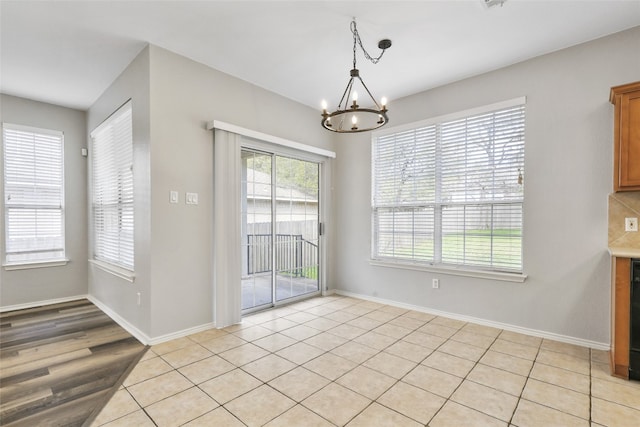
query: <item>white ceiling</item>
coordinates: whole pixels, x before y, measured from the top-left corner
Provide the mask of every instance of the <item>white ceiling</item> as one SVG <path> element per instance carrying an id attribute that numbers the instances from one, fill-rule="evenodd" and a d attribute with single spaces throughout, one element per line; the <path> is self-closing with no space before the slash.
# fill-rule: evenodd
<path id="1" fill-rule="evenodd" d="M 0 92 L 80 109 L 87 109 L 147 43 L 159 46 L 315 108 L 326 98 L 334 107 L 347 82 L 352 61 L 352 36 L 348 27 L 352 17 L 357 17 L 358 29 L 367 50 L 374 56 L 378 55 L 377 41 L 388 37 L 394 43 L 377 65 L 370 64 L 358 50 L 358 69 L 375 96 L 395 99 L 640 25 L 640 0 L 605 0 L 577 1 L 509 0 L 501 7 L 486 8 L 481 0 L 417 1 L 212 1 L 13 1 L 1 0 L 0 5 Z"/>

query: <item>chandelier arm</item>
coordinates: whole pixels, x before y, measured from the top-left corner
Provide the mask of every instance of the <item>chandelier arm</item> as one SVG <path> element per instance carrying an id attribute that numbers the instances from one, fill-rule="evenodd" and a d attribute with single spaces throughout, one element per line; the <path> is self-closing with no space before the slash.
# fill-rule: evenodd
<path id="1" fill-rule="evenodd" d="M 338 110 L 345 109 L 347 108 L 348 101 L 349 97 L 350 96 L 354 78 L 352 76 L 347 84 L 347 85 L 338 105 Z M 344 106 L 342 105 L 344 100 Z"/>
<path id="2" fill-rule="evenodd" d="M 380 106 L 369 90 L 364 82 L 360 76 L 357 76 L 360 81 L 362 85 L 365 89 L 369 96 L 372 100 L 376 106 L 378 110 L 382 110 Z"/>

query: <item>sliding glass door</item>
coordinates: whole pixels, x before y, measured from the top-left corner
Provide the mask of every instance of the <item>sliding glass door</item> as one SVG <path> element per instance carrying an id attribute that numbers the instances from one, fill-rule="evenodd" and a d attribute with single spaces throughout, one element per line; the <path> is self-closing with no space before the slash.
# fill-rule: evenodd
<path id="1" fill-rule="evenodd" d="M 292 299 L 319 293 L 320 254 L 319 249 L 319 179 L 320 163 L 246 149 L 242 149 L 242 163 L 241 208 L 242 221 L 242 308 L 244 312 L 276 305 Z"/>

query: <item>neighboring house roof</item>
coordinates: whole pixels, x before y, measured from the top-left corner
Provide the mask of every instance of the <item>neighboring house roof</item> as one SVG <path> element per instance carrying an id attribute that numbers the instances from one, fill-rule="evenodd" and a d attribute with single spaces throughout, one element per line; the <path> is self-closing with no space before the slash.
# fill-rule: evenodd
<path id="1" fill-rule="evenodd" d="M 254 199 L 271 199 L 271 193 L 270 188 L 271 186 L 271 177 L 269 174 L 251 169 L 247 169 L 247 197 Z M 318 203 L 316 195 L 310 195 L 296 189 L 278 186 L 276 189 L 276 200 L 281 201 L 289 201 Z"/>

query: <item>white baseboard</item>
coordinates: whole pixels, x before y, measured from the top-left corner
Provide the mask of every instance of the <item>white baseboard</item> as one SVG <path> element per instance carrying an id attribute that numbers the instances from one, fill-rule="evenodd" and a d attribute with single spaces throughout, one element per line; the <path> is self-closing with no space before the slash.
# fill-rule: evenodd
<path id="1" fill-rule="evenodd" d="M 97 306 L 118 324 L 142 343 L 146 345 L 154 345 L 193 334 L 199 332 L 210 329 L 215 328 L 214 323 L 209 323 L 182 330 L 156 337 L 150 337 L 123 318 L 108 307 L 103 303 L 92 296 L 88 296 L 88 299 Z"/>
<path id="2" fill-rule="evenodd" d="M 43 306 L 85 299 L 90 301 L 120 326 L 145 345 L 153 345 L 179 338 L 216 327 L 214 323 L 208 323 L 157 337 L 150 337 L 123 318 L 95 297 L 86 294 L 69 297 L 46 300 L 0 307 L 0 313 L 17 310 L 28 309 Z"/>
<path id="3" fill-rule="evenodd" d="M 168 334 L 157 337 L 151 338 L 148 344 L 150 345 L 154 345 L 186 336 L 207 330 L 216 328 L 214 322 L 205 324 L 186 329 Z"/>
<path id="4" fill-rule="evenodd" d="M 552 340 L 594 349 L 607 351 L 610 350 L 610 344 L 583 339 L 564 335 L 497 322 L 433 309 L 370 296 L 337 289 L 334 293 L 341 295 L 365 300 L 435 315 L 491 327 Z"/>
<path id="5" fill-rule="evenodd" d="M 91 302 L 99 308 L 113 320 L 124 329 L 132 335 L 139 341 L 143 344 L 148 345 L 151 339 L 144 333 L 130 323 L 102 302 L 93 296 L 89 295 L 88 298 Z"/>
<path id="6" fill-rule="evenodd" d="M 45 300 L 33 302 L 0 307 L 0 313 L 17 310 L 28 309 L 43 306 L 62 303 L 84 299 L 89 299 L 87 294 L 83 295 L 80 295 L 68 297 Z"/>

